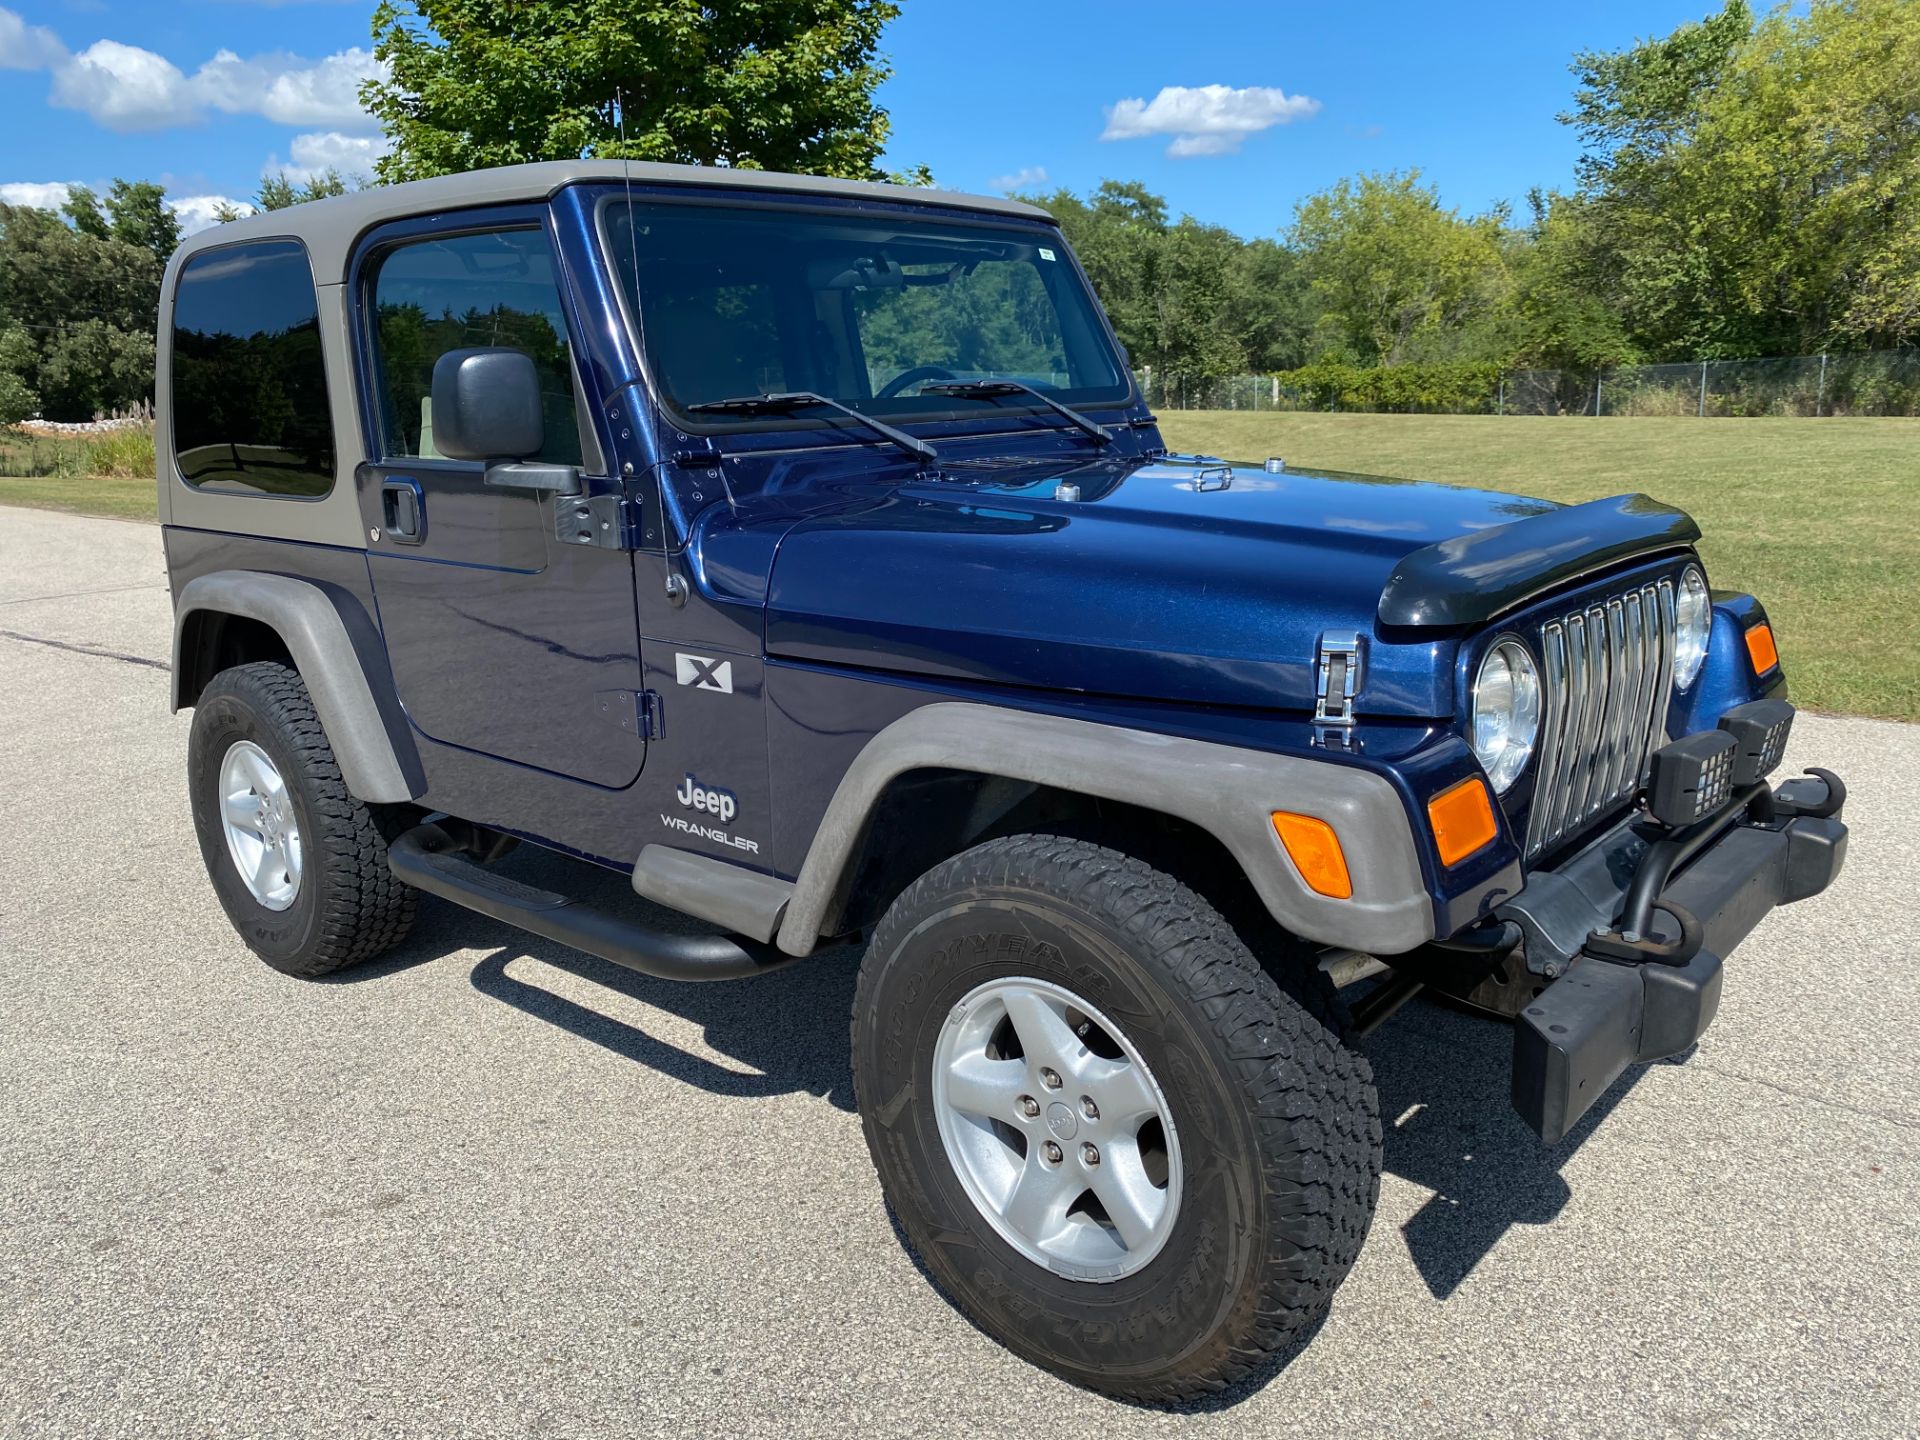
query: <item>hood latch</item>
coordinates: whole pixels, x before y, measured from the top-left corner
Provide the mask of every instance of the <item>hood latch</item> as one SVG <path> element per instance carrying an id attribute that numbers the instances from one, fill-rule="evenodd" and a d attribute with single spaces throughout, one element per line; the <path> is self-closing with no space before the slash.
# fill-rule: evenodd
<path id="1" fill-rule="evenodd" d="M 1320 636 L 1317 652 L 1315 725 L 1351 726 L 1355 723 L 1354 698 L 1359 687 L 1362 664 L 1362 641 L 1357 631 L 1327 631 Z"/>

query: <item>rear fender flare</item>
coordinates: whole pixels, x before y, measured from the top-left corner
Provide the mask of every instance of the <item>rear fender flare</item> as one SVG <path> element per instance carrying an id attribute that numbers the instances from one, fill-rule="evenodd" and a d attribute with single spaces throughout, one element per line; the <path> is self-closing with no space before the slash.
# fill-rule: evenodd
<path id="1" fill-rule="evenodd" d="M 189 658 L 182 652 L 195 613 L 214 612 L 249 618 L 268 625 L 283 641 L 310 694 L 349 791 L 364 802 L 404 802 L 425 790 L 409 776 L 419 774 L 418 760 L 407 747 L 412 766 L 404 764 L 349 629 L 334 599 L 320 586 L 298 578 L 261 572 L 228 570 L 198 576 L 183 588 L 176 603 L 173 655 L 174 710 L 192 705 L 197 696 L 186 693 Z"/>

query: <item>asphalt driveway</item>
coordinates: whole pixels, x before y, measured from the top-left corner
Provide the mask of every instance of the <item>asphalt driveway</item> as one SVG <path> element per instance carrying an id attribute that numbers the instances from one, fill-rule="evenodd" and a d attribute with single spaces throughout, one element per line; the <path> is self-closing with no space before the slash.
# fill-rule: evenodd
<path id="1" fill-rule="evenodd" d="M 850 1106 L 846 1024 L 857 956 L 843 951 L 750 983 L 706 987 L 660 984 L 431 901 L 402 952 L 328 984 L 285 980 L 253 959 L 228 929 L 201 869 L 183 794 L 187 718 L 166 713 L 170 613 L 154 528 L 0 508 L 0 1436 L 307 1435 L 1248 1435 L 1912 1436 L 1920 1426 L 1920 940 L 1920 726 L 1803 716 L 1788 761 L 1832 766 L 1852 784 L 1850 866 L 1832 893 L 1774 915 L 1732 961 L 1720 1018 L 1693 1055 L 1637 1073 L 1563 1145 L 1543 1149 L 1506 1107 L 1509 1036 L 1497 1026 L 1417 1003 L 1368 1040 L 1389 1125 L 1382 1206 L 1365 1254 L 1312 1343 L 1232 1403 L 1195 1415 L 1132 1409 L 1061 1384 L 978 1335 L 921 1277 L 890 1229 Z"/>

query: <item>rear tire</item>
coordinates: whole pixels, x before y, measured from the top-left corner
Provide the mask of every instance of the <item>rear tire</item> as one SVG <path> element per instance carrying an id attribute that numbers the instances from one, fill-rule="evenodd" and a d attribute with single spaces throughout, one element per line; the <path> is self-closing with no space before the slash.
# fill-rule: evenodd
<path id="1" fill-rule="evenodd" d="M 218 898 L 241 939 L 271 967 L 289 975 L 312 979 L 372 958 L 404 940 L 414 918 L 416 893 L 389 870 L 385 840 L 368 808 L 349 793 L 300 674 L 279 663 L 259 662 L 224 670 L 212 679 L 197 700 L 187 756 L 191 802 L 202 857 Z M 245 816 L 262 807 L 267 819 L 255 824 Z"/>
<path id="2" fill-rule="evenodd" d="M 1382 1144 L 1377 1101 L 1367 1061 L 1344 1044 L 1331 997 L 1317 973 L 1270 975 L 1206 900 L 1146 863 L 1084 841 L 1028 834 L 991 841 L 941 864 L 903 893 L 880 923 L 862 964 L 853 1017 L 853 1069 L 865 1134 L 888 1201 L 927 1271 L 971 1320 L 1018 1354 L 1077 1383 L 1137 1402 L 1189 1401 L 1249 1377 L 1318 1322 L 1357 1256 L 1377 1202 Z M 995 1219 L 993 1165 L 1002 1165 L 1015 1194 L 1033 1162 L 1057 1170 L 1087 1140 L 1127 1142 L 1071 1118 L 1052 1114 L 1046 1067 L 1031 1062 L 1022 1014 L 1038 1014 L 1022 991 L 1081 999 L 1063 1013 L 1084 1048 L 1069 1055 L 1059 1097 L 1076 1106 L 1083 1074 L 1105 1074 L 1086 1052 L 1140 1067 L 1176 1138 L 1154 1178 L 1171 1218 L 1166 1232 L 1132 1248 L 1091 1187 L 1060 1222 L 1057 1205 L 1033 1232 L 1008 1223 L 1026 1213 L 1011 1197 Z M 1007 1025 L 964 1076 L 1023 1091 L 1001 1107 L 998 1088 L 978 1108 L 1007 1112 L 976 1121 L 956 1145 L 952 1031 L 999 1024 L 977 1006 L 1003 1003 Z M 1121 1253 L 1104 1277 L 1082 1261 L 1108 1232 Z M 1061 1161 L 1048 1145 L 1066 1131 Z"/>

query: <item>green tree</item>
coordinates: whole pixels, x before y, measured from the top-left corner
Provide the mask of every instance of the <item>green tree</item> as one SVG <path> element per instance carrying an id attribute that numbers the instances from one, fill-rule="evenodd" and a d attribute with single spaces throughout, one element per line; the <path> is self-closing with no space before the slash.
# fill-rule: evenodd
<path id="1" fill-rule="evenodd" d="M 1818 0 L 1801 14 L 1783 7 L 1758 20 L 1740 0 L 1708 19 L 1616 54 L 1582 54 L 1574 63 L 1580 86 L 1570 115 L 1586 146 L 1576 197 L 1555 197 L 1548 208 L 1561 246 L 1559 295 L 1601 297 L 1637 348 L 1653 359 L 1806 353 L 1826 347 L 1875 348 L 1909 344 L 1920 337 L 1920 110 L 1920 9 L 1905 0 Z"/>
<path id="2" fill-rule="evenodd" d="M 164 200 L 164 187 L 151 182 L 130 182 L 114 179 L 105 204 L 111 220 L 111 238 L 123 243 L 142 246 L 149 250 L 164 264 L 181 240 L 181 221 Z"/>
<path id="3" fill-rule="evenodd" d="M 1033 199 L 1058 220 L 1104 306 L 1119 338 L 1135 365 L 1165 364 L 1158 351 L 1157 294 L 1162 281 L 1161 254 L 1168 222 L 1165 201 L 1137 183 L 1106 181 L 1085 201 L 1064 190 Z"/>
<path id="4" fill-rule="evenodd" d="M 270 176 L 264 176 L 253 203 L 258 211 L 276 211 L 298 204 L 345 194 L 352 188 L 336 167 L 330 167 L 297 183 L 283 169 Z M 237 212 L 231 217 L 222 214 L 219 219 L 240 218 Z"/>
<path id="5" fill-rule="evenodd" d="M 34 379 L 47 417 L 59 419 L 82 419 L 130 407 L 151 398 L 155 368 L 155 345 L 153 328 L 131 332 L 98 319 L 74 320 L 47 336 L 39 356 Z"/>
<path id="6" fill-rule="evenodd" d="M 1755 315 L 1763 342 L 1807 351 L 1831 344 L 1868 349 L 1910 344 L 1920 336 L 1920 64 L 1920 9 L 1905 0 L 1822 0 L 1801 16 L 1783 8 L 1769 14 L 1757 27 L 1710 103 L 1689 171 L 1698 192 L 1714 195 L 1715 168 L 1731 168 L 1739 183 L 1714 201 L 1729 217 L 1721 230 L 1733 303 Z"/>
<path id="7" fill-rule="evenodd" d="M 1166 231 L 1161 244 L 1155 300 L 1153 353 L 1157 369 L 1182 381 L 1211 379 L 1248 370 L 1249 358 L 1232 309 L 1232 271 L 1244 244 L 1229 230 L 1185 217 Z"/>
<path id="8" fill-rule="evenodd" d="M 874 102 L 874 90 L 891 72 L 876 52 L 883 27 L 899 12 L 892 0 L 749 0 L 718 6 L 702 0 L 532 0 L 495 5 L 466 0 L 382 0 L 372 16 L 375 53 L 389 68 L 388 78 L 366 82 L 361 97 L 395 143 L 376 167 L 380 181 L 391 182 L 521 162 L 593 156 L 771 169 L 857 178 L 883 178 L 876 166 L 890 130 L 887 113 Z"/>
<path id="9" fill-rule="evenodd" d="M 1525 365 L 1585 372 L 1601 367 L 1637 363 L 1642 357 L 1628 332 L 1616 298 L 1621 283 L 1615 258 L 1605 246 L 1603 227 L 1592 218 L 1590 202 L 1577 195 L 1546 196 L 1537 191 L 1530 196 L 1534 219 L 1508 254 L 1513 281 L 1504 317 L 1513 339 L 1512 358 Z"/>
<path id="10" fill-rule="evenodd" d="M 0 331 L 18 335 L 0 350 L 0 367 L 17 381 L 13 393 L 32 396 L 51 420 L 85 420 L 98 411 L 130 407 L 151 397 L 154 331 L 163 260 L 146 244 L 98 235 L 65 223 L 59 214 L 34 208 L 0 205 Z"/>
<path id="11" fill-rule="evenodd" d="M 111 223 L 101 207 L 99 198 L 88 186 L 74 185 L 68 187 L 67 197 L 61 208 L 61 212 L 79 233 L 98 239 L 108 239 L 111 234 Z"/>
<path id="12" fill-rule="evenodd" d="M 1483 357 L 1471 351 L 1495 345 L 1492 332 L 1509 283 L 1505 241 L 1506 216 L 1500 211 L 1469 218 L 1442 206 L 1435 188 L 1421 184 L 1418 171 L 1363 175 L 1309 197 L 1298 206 L 1288 242 L 1297 253 L 1319 315 L 1316 332 L 1323 349 L 1368 364 Z"/>
<path id="13" fill-rule="evenodd" d="M 103 207 L 101 200 L 88 186 L 71 185 L 61 211 L 79 234 L 99 240 L 111 239 L 148 248 L 164 264 L 181 240 L 181 222 L 164 200 L 164 187 L 151 182 L 131 182 L 115 178 Z"/>
<path id="14" fill-rule="evenodd" d="M 1574 109 L 1559 119 L 1577 128 L 1586 147 L 1578 166 L 1584 188 L 1601 191 L 1621 183 L 1622 173 L 1657 160 L 1695 133 L 1705 118 L 1709 102 L 1753 28 L 1753 15 L 1745 0 L 1727 0 L 1721 12 L 1701 22 L 1683 24 L 1669 36 L 1642 42 L 1622 52 L 1577 52 L 1571 67 L 1578 81 Z"/>
<path id="15" fill-rule="evenodd" d="M 0 328 L 0 425 L 11 425 L 35 415 L 40 409 L 40 398 L 29 385 L 27 377 L 35 367 L 37 357 L 28 332 L 19 328 L 7 329 Z"/>
<path id="16" fill-rule="evenodd" d="M 1260 238 L 1244 243 L 1232 259 L 1227 274 L 1227 318 L 1245 354 L 1247 370 L 1263 373 L 1293 368 L 1308 359 L 1309 336 L 1313 326 L 1306 279 L 1298 255 L 1271 239 Z"/>
<path id="17" fill-rule="evenodd" d="M 1294 256 L 1271 240 L 1244 241 L 1228 230 L 1187 217 L 1171 221 L 1165 200 L 1137 182 L 1105 181 L 1086 199 L 1064 190 L 1034 198 L 1059 221 L 1135 366 L 1151 366 L 1159 377 L 1186 382 L 1300 363 L 1305 325 L 1302 310 L 1303 288 Z"/>

